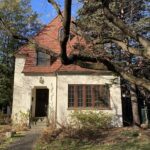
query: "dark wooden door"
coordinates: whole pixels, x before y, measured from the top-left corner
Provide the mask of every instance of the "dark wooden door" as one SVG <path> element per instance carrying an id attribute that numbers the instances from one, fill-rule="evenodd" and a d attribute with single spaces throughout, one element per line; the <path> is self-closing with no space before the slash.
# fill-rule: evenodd
<path id="1" fill-rule="evenodd" d="M 42 117 L 47 116 L 48 99 L 49 91 L 48 89 L 36 89 L 36 104 L 35 113 L 35 117 Z"/>

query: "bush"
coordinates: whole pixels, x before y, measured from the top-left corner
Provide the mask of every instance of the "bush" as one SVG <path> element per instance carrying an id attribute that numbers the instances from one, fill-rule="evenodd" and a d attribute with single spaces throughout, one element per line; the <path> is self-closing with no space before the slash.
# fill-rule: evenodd
<path id="1" fill-rule="evenodd" d="M 11 119 L 10 116 L 6 115 L 8 114 L 2 114 L 4 113 L 0 112 L 0 125 L 4 125 L 9 124 L 11 123 Z"/>
<path id="2" fill-rule="evenodd" d="M 101 112 L 96 112 L 90 111 L 86 112 L 78 111 L 76 112 L 75 112 L 71 114 L 71 118 L 75 126 L 77 126 L 77 127 L 91 130 L 91 129 L 93 130 L 106 129 L 111 127 L 112 115 L 111 115 L 107 113 Z"/>
<path id="3" fill-rule="evenodd" d="M 104 132 L 104 129 L 106 129 L 110 128 L 111 127 L 112 115 L 106 113 L 100 112 L 94 112 L 90 111 L 86 112 L 78 111 L 71 114 L 70 119 L 65 122 L 65 125 L 57 122 L 59 126 L 59 128 L 54 128 L 50 126 L 45 131 L 42 136 L 41 138 L 41 142 L 48 143 L 50 143 L 57 139 L 62 140 L 68 138 L 74 139 L 91 140 L 95 140 L 104 137 L 108 135 L 107 131 L 109 131 L 110 130 L 106 130 L 106 132 Z"/>

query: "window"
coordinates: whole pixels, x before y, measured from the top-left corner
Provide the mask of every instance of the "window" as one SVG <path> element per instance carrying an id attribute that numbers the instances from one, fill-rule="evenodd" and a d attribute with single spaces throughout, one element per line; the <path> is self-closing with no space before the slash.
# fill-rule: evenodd
<path id="1" fill-rule="evenodd" d="M 95 101 L 94 105 L 96 106 L 94 107 L 109 107 L 109 89 L 108 85 L 103 86 L 105 85 L 95 85 L 93 90 L 94 90 Z"/>
<path id="2" fill-rule="evenodd" d="M 80 85 L 78 86 L 77 87 L 77 93 L 78 103 L 78 107 L 82 107 L 83 105 L 83 93 L 82 86 Z"/>
<path id="3" fill-rule="evenodd" d="M 47 52 L 37 51 L 37 65 L 40 66 L 47 66 L 51 64 L 51 58 L 50 54 L 45 53 Z"/>
<path id="4" fill-rule="evenodd" d="M 92 105 L 92 90 L 90 85 L 86 85 L 85 88 L 86 86 L 86 107 L 91 107 Z"/>
<path id="5" fill-rule="evenodd" d="M 110 95 L 109 86 L 107 85 L 68 85 L 68 106 L 69 108 L 73 107 L 86 108 L 96 108 L 109 109 L 110 107 Z"/>
<path id="6" fill-rule="evenodd" d="M 74 86 L 69 86 L 68 91 L 69 103 L 68 107 L 74 107 L 74 92 L 75 94 L 74 90 Z"/>

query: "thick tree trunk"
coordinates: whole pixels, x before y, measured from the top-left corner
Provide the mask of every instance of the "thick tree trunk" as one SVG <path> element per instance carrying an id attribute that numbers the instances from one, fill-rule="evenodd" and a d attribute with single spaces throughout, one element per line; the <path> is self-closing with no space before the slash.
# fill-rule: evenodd
<path id="1" fill-rule="evenodd" d="M 131 98 L 132 111 L 133 117 L 133 125 L 140 126 L 140 121 L 138 107 L 138 102 L 136 92 L 136 88 L 135 84 L 131 84 L 130 94 Z"/>
<path id="2" fill-rule="evenodd" d="M 63 35 L 64 36 L 60 37 L 60 44 L 61 52 L 60 57 L 61 55 L 61 60 L 62 64 L 67 64 L 65 65 L 69 64 L 69 58 L 67 56 L 67 44 L 69 37 L 70 33 L 70 29 L 71 15 L 71 10 L 72 0 L 65 0 L 65 4 L 64 8 L 65 6 L 64 12 L 63 27 Z"/>

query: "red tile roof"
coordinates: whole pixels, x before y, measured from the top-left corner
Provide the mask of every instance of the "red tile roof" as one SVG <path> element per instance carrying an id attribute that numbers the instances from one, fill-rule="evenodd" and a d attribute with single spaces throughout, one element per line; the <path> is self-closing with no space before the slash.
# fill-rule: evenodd
<path id="1" fill-rule="evenodd" d="M 79 66 L 74 64 L 69 64 L 71 65 L 62 65 L 58 70 L 58 72 L 66 72 L 66 71 L 70 72 L 74 71 L 72 72 L 81 72 L 79 73 L 84 72 L 88 72 L 86 71 L 90 72 L 88 71 L 93 72 L 95 72 L 95 70 L 83 68 Z"/>
<path id="2" fill-rule="evenodd" d="M 93 70 L 89 69 L 82 68 L 76 65 L 68 65 L 66 66 L 62 65 L 60 59 L 58 58 L 52 65 L 48 66 L 37 66 L 36 63 L 36 46 L 35 48 L 34 44 L 26 44 L 19 49 L 19 51 L 16 56 L 19 55 L 27 55 L 25 65 L 23 71 L 23 73 L 42 73 L 46 74 L 49 73 L 53 73 L 57 71 L 62 72 L 68 71 L 71 72 L 71 71 L 78 72 L 91 71 Z M 42 48 L 52 51 L 57 54 L 61 53 L 60 52 L 60 47 L 58 37 L 58 32 L 62 25 L 62 22 L 60 17 L 58 15 L 51 23 L 46 26 L 34 37 L 32 41 L 36 40 L 35 41 L 35 43 L 36 43 Z M 73 45 L 77 43 L 85 43 L 85 42 L 81 37 L 77 36 L 75 36 L 72 40 L 68 42 L 67 48 L 67 52 L 69 55 L 73 48 Z"/>

